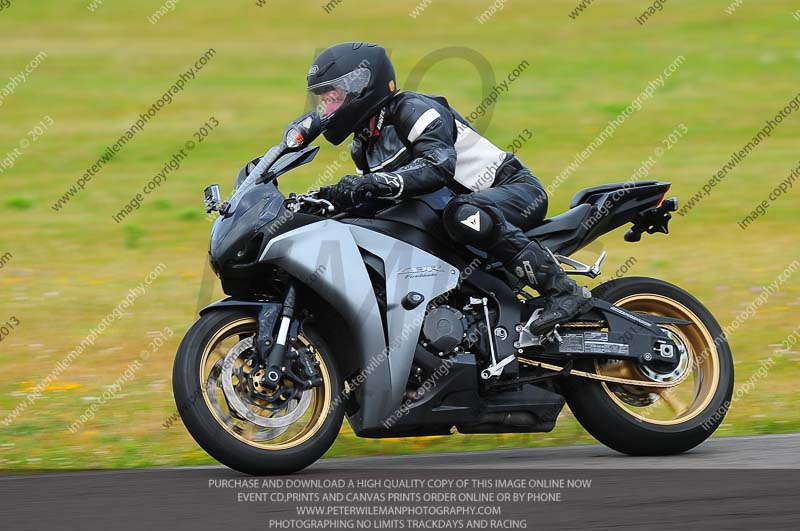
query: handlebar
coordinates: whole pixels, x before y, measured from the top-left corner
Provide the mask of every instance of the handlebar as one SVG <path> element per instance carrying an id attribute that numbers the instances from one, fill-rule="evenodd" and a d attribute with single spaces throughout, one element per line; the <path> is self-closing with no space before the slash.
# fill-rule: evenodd
<path id="1" fill-rule="evenodd" d="M 353 215 L 365 215 L 363 204 L 354 206 L 352 209 L 338 210 L 331 200 L 331 192 L 335 186 L 323 186 L 316 190 L 312 190 L 303 194 L 291 193 L 288 198 L 286 208 L 293 212 L 303 212 L 330 217 L 332 219 L 339 219 Z"/>
<path id="2" fill-rule="evenodd" d="M 303 194 L 299 194 L 291 193 L 288 199 L 287 209 L 294 212 L 299 212 L 305 210 L 309 212 L 315 212 L 321 215 L 331 214 L 336 211 L 335 207 L 332 202 L 326 199 L 328 190 L 322 190 L 325 188 L 329 189 L 330 187 L 323 187 L 323 189 L 313 190 Z"/>

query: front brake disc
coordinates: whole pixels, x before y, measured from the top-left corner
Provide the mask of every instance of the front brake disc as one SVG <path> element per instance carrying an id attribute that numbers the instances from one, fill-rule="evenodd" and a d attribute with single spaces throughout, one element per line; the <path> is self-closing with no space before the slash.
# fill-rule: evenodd
<path id="1" fill-rule="evenodd" d="M 300 398 L 295 407 L 291 409 L 291 404 L 287 405 L 287 413 L 279 417 L 265 417 L 251 410 L 243 401 L 234 388 L 233 381 L 233 371 L 236 360 L 247 350 L 253 347 L 253 340 L 252 336 L 237 343 L 224 357 L 221 376 L 224 395 L 231 409 L 244 419 L 259 426 L 269 428 L 278 428 L 287 427 L 299 419 L 307 410 L 312 398 L 310 390 L 301 393 Z"/>

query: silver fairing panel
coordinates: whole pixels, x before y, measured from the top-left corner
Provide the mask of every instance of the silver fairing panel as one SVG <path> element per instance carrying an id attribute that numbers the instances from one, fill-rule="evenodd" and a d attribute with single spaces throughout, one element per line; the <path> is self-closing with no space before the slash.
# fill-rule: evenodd
<path id="1" fill-rule="evenodd" d="M 377 428 L 400 407 L 409 375 L 427 304 L 437 297 L 456 287 L 460 273 L 455 267 L 423 250 L 388 236 L 360 227 L 326 219 L 282 234 L 268 243 L 259 260 L 277 265 L 307 285 L 340 312 L 358 340 L 353 353 L 339 353 L 358 356 L 359 365 L 368 374 L 357 390 L 361 401 L 359 412 L 348 419 L 356 431 Z M 361 248 L 383 260 L 386 278 L 387 325 L 389 344 L 385 342 L 380 311 L 360 250 Z M 400 302 L 411 291 L 422 294 L 425 302 L 407 311 Z"/>

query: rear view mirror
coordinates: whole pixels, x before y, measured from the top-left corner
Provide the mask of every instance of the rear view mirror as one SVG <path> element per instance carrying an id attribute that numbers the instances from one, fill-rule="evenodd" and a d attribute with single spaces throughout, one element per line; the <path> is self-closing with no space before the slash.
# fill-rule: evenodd
<path id="1" fill-rule="evenodd" d="M 287 128 L 284 134 L 284 143 L 286 147 L 292 150 L 296 150 L 304 147 L 308 145 L 318 137 L 322 130 L 322 122 L 320 116 L 315 110 L 302 116 L 291 123 Z"/>

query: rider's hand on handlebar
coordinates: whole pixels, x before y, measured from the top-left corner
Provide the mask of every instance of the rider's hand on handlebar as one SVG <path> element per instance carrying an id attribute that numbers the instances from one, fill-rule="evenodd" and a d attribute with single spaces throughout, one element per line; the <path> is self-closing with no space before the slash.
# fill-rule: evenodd
<path id="1" fill-rule="evenodd" d="M 332 202 L 332 193 L 334 186 L 322 186 L 314 192 L 315 198 L 326 200 Z"/>
<path id="2" fill-rule="evenodd" d="M 331 200 L 339 210 L 347 210 L 359 205 L 368 205 L 376 200 L 397 198 L 402 191 L 403 187 L 402 177 L 396 174 L 380 173 L 374 173 L 361 176 L 353 175 L 344 176 L 331 190 Z"/>
<path id="3" fill-rule="evenodd" d="M 364 177 L 356 175 L 346 175 L 335 185 L 331 187 L 330 194 L 330 199 L 337 209 L 341 211 L 349 210 L 353 208 L 361 202 L 356 195 L 360 188 L 360 182 Z"/>

